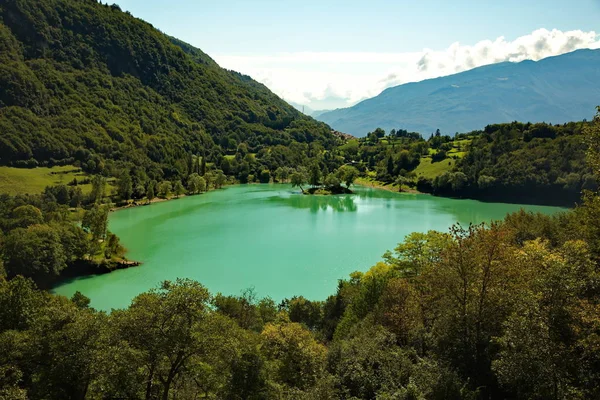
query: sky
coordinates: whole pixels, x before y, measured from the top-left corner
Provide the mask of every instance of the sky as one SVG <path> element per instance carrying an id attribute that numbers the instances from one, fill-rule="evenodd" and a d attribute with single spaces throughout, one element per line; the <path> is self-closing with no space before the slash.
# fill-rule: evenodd
<path id="1" fill-rule="evenodd" d="M 371 0 L 367 1 L 307 0 L 301 1 L 273 0 L 116 0 L 121 7 L 166 33 L 185 41 L 203 50 L 223 67 L 244 73 L 263 83 L 282 98 L 314 110 L 331 109 L 353 105 L 363 99 L 375 96 L 388 87 L 456 73 L 479 66 L 504 61 L 536 60 L 582 48 L 600 48 L 600 0 L 498 0 L 494 1 L 440 0 Z"/>

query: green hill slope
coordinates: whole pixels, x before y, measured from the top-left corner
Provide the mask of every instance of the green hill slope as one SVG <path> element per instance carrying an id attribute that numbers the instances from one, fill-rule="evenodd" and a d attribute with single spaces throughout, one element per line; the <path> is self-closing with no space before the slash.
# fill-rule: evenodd
<path id="1" fill-rule="evenodd" d="M 304 116 L 260 84 L 246 76 L 222 69 L 205 53 L 165 34 L 114 6 L 103 5 L 91 0 L 6 0 L 0 4 L 0 86 L 4 89 L 0 93 L 0 164 L 20 166 L 75 164 L 92 173 L 98 173 L 116 161 L 145 168 L 154 177 L 186 176 L 186 163 L 191 154 L 205 154 L 212 162 L 244 141 L 253 153 L 265 147 L 295 141 L 303 142 L 320 141 L 326 148 L 336 141 L 327 126 Z"/>

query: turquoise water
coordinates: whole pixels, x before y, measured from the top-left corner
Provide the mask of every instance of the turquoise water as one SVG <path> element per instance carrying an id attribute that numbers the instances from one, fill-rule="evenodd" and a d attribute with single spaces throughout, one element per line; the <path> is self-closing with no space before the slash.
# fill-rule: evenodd
<path id="1" fill-rule="evenodd" d="M 63 284 L 55 289 L 55 293 L 70 296 L 77 290 L 91 298 L 91 306 L 104 310 L 126 307 L 137 294 L 157 286 L 162 280 L 173 280 L 179 277 L 197 279 L 212 292 L 239 295 L 243 289 L 253 287 L 259 296 L 270 296 L 277 301 L 296 294 L 312 299 L 324 299 L 335 292 L 338 280 L 357 270 L 365 271 L 377 262 L 385 251 L 393 248 L 409 233 L 416 231 L 438 230 L 445 231 L 456 222 L 464 224 L 502 219 L 506 214 L 521 209 L 551 213 L 561 209 L 553 207 L 529 206 L 450 199 L 423 195 L 395 193 L 358 186 L 354 195 L 328 196 L 304 196 L 288 185 L 238 185 L 200 195 L 148 206 L 123 210 L 110 214 L 109 229 L 117 234 L 128 251 L 128 258 L 144 262 L 142 266 L 98 276 L 80 278 Z"/>

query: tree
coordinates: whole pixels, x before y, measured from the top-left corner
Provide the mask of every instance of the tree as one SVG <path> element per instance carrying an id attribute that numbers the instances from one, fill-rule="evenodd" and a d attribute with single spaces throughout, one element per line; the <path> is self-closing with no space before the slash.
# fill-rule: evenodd
<path id="1" fill-rule="evenodd" d="M 320 185 L 322 175 L 321 170 L 318 164 L 317 163 L 313 163 L 310 167 L 309 172 L 309 179 L 308 179 L 311 186 L 315 187 Z"/>
<path id="2" fill-rule="evenodd" d="M 445 150 L 441 149 L 439 150 L 431 156 L 432 160 L 432 163 L 439 162 L 445 160 L 447 157 L 447 153 Z"/>
<path id="3" fill-rule="evenodd" d="M 284 322 L 276 324 L 267 324 L 261 334 L 264 344 L 264 351 L 268 358 L 273 361 L 278 379 L 286 385 L 300 389 L 306 389 L 312 387 L 324 373 L 326 353 L 326 348 L 317 342 L 309 331 L 297 323 Z"/>
<path id="4" fill-rule="evenodd" d="M 289 178 L 289 169 L 286 167 L 278 167 L 275 172 L 275 176 L 278 181 L 283 183 L 284 182 Z"/>
<path id="5" fill-rule="evenodd" d="M 301 296 L 299 297 L 294 297 L 288 301 L 286 301 L 286 306 L 291 322 L 295 322 L 303 324 L 307 327 L 312 330 L 318 329 L 321 325 L 323 321 L 322 302 L 314 301 L 310 301 Z"/>
<path id="6" fill-rule="evenodd" d="M 200 188 L 200 181 L 201 177 L 198 174 L 194 173 L 188 177 L 187 186 L 188 192 L 191 194 L 195 194 L 201 191 Z"/>
<path id="7" fill-rule="evenodd" d="M 597 356 L 590 358 L 580 351 L 590 345 L 578 341 L 578 337 L 587 329 L 583 326 L 598 325 L 598 318 L 588 314 L 589 283 L 598 279 L 596 268 L 590 257 L 589 247 L 583 241 L 568 241 L 558 248 L 550 248 L 549 243 L 538 240 L 526 242 L 516 261 L 525 271 L 526 276 L 530 276 L 526 291 L 521 292 L 514 311 L 507 320 L 503 336 L 496 341 L 500 346 L 500 353 L 492 365 L 502 384 L 523 398 L 556 399 L 570 398 L 577 394 L 582 398 L 593 398 L 598 392 L 595 384 L 584 385 L 590 391 L 587 395 L 577 387 L 578 375 L 597 382 L 598 374 L 593 372 L 591 364 L 598 360 Z M 586 358 L 590 364 L 580 361 Z"/>
<path id="8" fill-rule="evenodd" d="M 35 376 L 29 391 L 30 397 L 56 399 L 60 398 L 81 399 L 86 398 L 92 382 L 96 380 L 100 372 L 96 367 L 100 357 L 104 355 L 104 350 L 101 346 L 100 334 L 104 329 L 104 316 L 86 308 L 81 308 L 69 301 L 57 299 L 50 299 L 45 307 L 46 315 L 42 318 L 36 319 L 30 331 L 31 341 L 27 347 L 20 349 L 25 352 L 36 367 L 34 371 L 27 371 L 29 376 Z M 39 351 L 35 349 L 44 349 Z"/>
<path id="9" fill-rule="evenodd" d="M 387 263 L 391 265 L 399 271 L 403 277 L 410 278 L 418 276 L 422 274 L 422 272 L 435 267 L 436 263 L 441 262 L 443 252 L 451 245 L 452 237 L 448 234 L 435 231 L 428 231 L 427 233 L 415 232 L 408 235 L 394 250 L 395 256 L 390 252 L 386 252 L 383 257 Z"/>
<path id="10" fill-rule="evenodd" d="M 293 187 L 299 187 L 303 193 L 304 191 L 302 185 L 306 183 L 307 180 L 305 175 L 301 172 L 295 171 L 297 172 L 292 173 L 291 178 L 291 183 Z"/>
<path id="11" fill-rule="evenodd" d="M 50 226 L 55 229 L 61 240 L 65 255 L 68 263 L 83 259 L 90 251 L 90 245 L 88 236 L 82 228 L 70 222 L 64 222 L 62 223 L 51 223 Z"/>
<path id="12" fill-rule="evenodd" d="M 404 191 L 402 189 L 403 186 L 408 184 L 412 182 L 412 180 L 404 176 L 400 175 L 396 178 L 395 183 L 398 187 L 398 191 L 400 192 Z"/>
<path id="13" fill-rule="evenodd" d="M 146 196 L 148 203 L 153 202 L 151 201 L 155 198 L 154 185 L 151 181 L 148 185 L 146 192 Z"/>
<path id="14" fill-rule="evenodd" d="M 440 315 L 433 328 L 437 333 L 436 341 L 441 353 L 460 373 L 474 380 L 475 387 L 480 386 L 491 388 L 495 383 L 491 367 L 492 351 L 490 347 L 492 338 L 502 334 L 502 324 L 512 312 L 514 301 L 519 293 L 523 292 L 524 276 L 521 271 L 521 266 L 515 263 L 515 253 L 509 246 L 511 232 L 498 223 L 492 223 L 488 229 L 482 225 L 472 225 L 465 229 L 458 225 L 452 228 L 452 239 L 442 252 L 439 261 L 422 273 L 421 284 L 428 299 L 424 307 L 430 309 L 433 315 Z M 430 297 L 433 290 L 438 294 L 437 299 Z"/>
<path id="15" fill-rule="evenodd" d="M 100 203 L 104 199 L 106 190 L 106 182 L 105 178 L 99 175 L 95 175 L 91 180 L 92 188 L 90 195 L 91 201 L 95 203 Z"/>
<path id="16" fill-rule="evenodd" d="M 76 291 L 71 298 L 71 301 L 78 307 L 83 309 L 84 308 L 88 308 L 91 300 L 80 292 L 81 291 Z"/>
<path id="17" fill-rule="evenodd" d="M 131 198 L 133 191 L 132 181 L 131 176 L 128 170 L 122 170 L 119 175 L 117 182 L 117 195 L 123 200 L 128 200 Z"/>
<path id="18" fill-rule="evenodd" d="M 201 158 L 200 175 L 203 176 L 206 174 L 206 157 L 204 154 Z"/>
<path id="19" fill-rule="evenodd" d="M 49 280 L 57 277 L 66 266 L 67 258 L 58 233 L 51 227 L 47 225 L 33 225 L 25 229 L 23 228 L 18 228 L 11 231 L 4 240 L 4 249 L 3 253 L 4 267 L 9 278 L 19 275 L 32 278 L 37 282 L 47 284 Z"/>
<path id="20" fill-rule="evenodd" d="M 391 179 L 392 176 L 393 178 L 394 172 L 394 161 L 392 156 L 390 155 L 387 159 L 387 168 L 386 166 L 387 173 Z"/>
<path id="21" fill-rule="evenodd" d="M 238 178 L 241 183 L 248 183 L 249 179 L 250 171 L 250 164 L 245 160 L 240 163 L 240 165 L 238 171 Z"/>
<path id="22" fill-rule="evenodd" d="M 206 181 L 206 190 L 210 190 L 211 185 L 212 186 L 215 187 L 215 181 L 216 177 L 214 173 L 211 171 L 207 171 L 207 172 L 203 177 Z"/>
<path id="23" fill-rule="evenodd" d="M 76 208 L 80 207 L 84 200 L 84 196 L 81 188 L 79 187 L 71 188 L 70 195 L 71 198 L 69 203 L 70 207 L 72 207 Z"/>
<path id="24" fill-rule="evenodd" d="M 110 259 L 114 255 L 118 255 L 124 251 L 124 250 L 120 243 L 118 236 L 108 231 L 107 236 L 106 244 L 104 250 L 104 254 L 106 259 Z"/>
<path id="25" fill-rule="evenodd" d="M 221 161 L 221 168 L 226 175 L 230 175 L 232 173 L 232 169 L 231 162 L 227 157 L 223 157 Z"/>
<path id="26" fill-rule="evenodd" d="M 12 228 L 18 228 L 16 227 L 26 228 L 31 225 L 40 224 L 44 222 L 42 214 L 39 209 L 32 205 L 25 205 L 14 208 L 11 214 L 12 220 L 11 222 Z"/>
<path id="27" fill-rule="evenodd" d="M 340 186 L 340 180 L 336 174 L 330 173 L 325 177 L 324 182 L 323 182 L 326 187 L 331 188 L 335 188 Z"/>
<path id="28" fill-rule="evenodd" d="M 184 374 L 203 374 L 198 376 L 198 385 L 207 379 L 206 374 L 214 369 L 213 374 L 223 373 L 235 350 L 234 346 L 235 328 L 232 323 L 217 315 L 213 316 L 208 314 L 209 295 L 206 289 L 196 282 L 179 279 L 175 282 L 164 282 L 159 288 L 137 296 L 129 309 L 113 313 L 111 318 L 116 330 L 115 344 L 120 343 L 131 349 L 139 360 L 139 368 L 145 375 L 143 381 L 145 385 L 143 397 L 147 399 L 157 397 L 167 400 L 175 382 Z"/>
<path id="29" fill-rule="evenodd" d="M 436 396 L 425 396 L 423 392 L 434 391 L 431 387 L 435 385 L 437 380 L 441 380 L 445 372 L 434 364 L 427 365 L 408 351 L 398 346 L 395 336 L 381 326 L 368 324 L 362 324 L 354 337 L 333 346 L 330 355 L 330 363 L 335 374 L 341 392 L 345 394 L 344 398 L 365 399 L 394 398 L 391 394 L 398 394 L 397 398 L 403 399 L 448 398 L 454 399 L 463 398 L 458 390 L 448 387 Z M 435 380 L 422 373 L 428 369 L 436 376 Z"/>
<path id="30" fill-rule="evenodd" d="M 82 228 L 91 234 L 94 241 L 96 242 L 101 239 L 104 239 L 106 235 L 108 223 L 108 208 L 109 207 L 95 204 L 91 209 L 85 211 L 83 216 L 82 223 Z"/>
<path id="31" fill-rule="evenodd" d="M 158 196 L 162 198 L 166 198 L 170 195 L 172 190 L 172 186 L 170 181 L 161 181 L 157 186 Z"/>
<path id="32" fill-rule="evenodd" d="M 455 172 L 450 174 L 450 185 L 451 183 L 452 190 L 456 192 L 461 190 L 465 187 L 468 182 L 468 178 L 467 177 L 464 173 L 460 172 Z"/>
<path id="33" fill-rule="evenodd" d="M 259 175 L 259 179 L 260 183 L 269 183 L 271 179 L 271 174 L 269 170 L 267 169 L 262 169 Z"/>
<path id="34" fill-rule="evenodd" d="M 600 106 L 597 107 L 597 112 L 591 124 L 587 126 L 584 132 L 586 136 L 587 146 L 588 144 L 588 149 L 587 153 L 588 163 L 591 167 L 597 179 L 600 178 Z"/>
<path id="35" fill-rule="evenodd" d="M 355 167 L 348 165 L 343 165 L 337 170 L 337 175 L 340 180 L 345 183 L 346 187 L 349 189 L 359 175 L 359 171 Z"/>
<path id="36" fill-rule="evenodd" d="M 183 194 L 185 193 L 185 189 L 180 180 L 177 180 L 174 185 L 173 191 L 174 191 L 176 198 L 177 198 Z"/>
<path id="37" fill-rule="evenodd" d="M 485 175 L 480 175 L 477 181 L 477 186 L 481 189 L 487 189 L 493 187 L 497 180 L 493 177 Z"/>
<path id="38" fill-rule="evenodd" d="M 221 170 L 217 170 L 216 172 L 215 183 L 216 188 L 221 188 L 227 182 L 227 178 L 225 174 Z"/>

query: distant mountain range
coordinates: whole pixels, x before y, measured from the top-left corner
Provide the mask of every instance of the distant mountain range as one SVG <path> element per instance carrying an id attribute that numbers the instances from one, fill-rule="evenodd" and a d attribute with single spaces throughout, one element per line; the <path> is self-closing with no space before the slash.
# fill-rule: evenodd
<path id="1" fill-rule="evenodd" d="M 420 132 L 425 135 L 438 129 L 447 134 L 481 129 L 489 124 L 515 121 L 561 123 L 591 118 L 595 113 L 595 106 L 600 105 L 600 50 L 584 49 L 538 61 L 506 62 L 481 67 L 453 75 L 388 88 L 376 97 L 362 101 L 352 107 L 334 110 L 314 117 L 330 125 L 333 129 L 362 137 L 379 126 L 387 131 L 393 128 Z"/>

